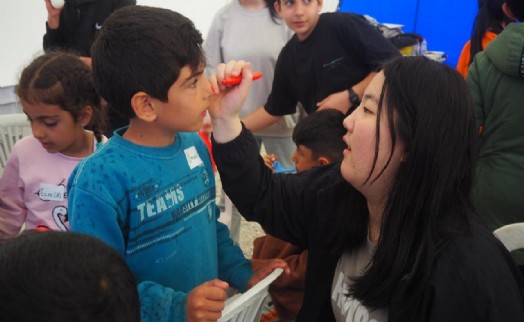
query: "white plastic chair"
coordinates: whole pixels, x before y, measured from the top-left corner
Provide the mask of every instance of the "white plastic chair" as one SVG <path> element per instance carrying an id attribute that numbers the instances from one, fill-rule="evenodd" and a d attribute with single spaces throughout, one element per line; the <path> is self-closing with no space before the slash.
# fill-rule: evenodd
<path id="1" fill-rule="evenodd" d="M 259 321 L 262 307 L 262 302 L 268 294 L 268 288 L 271 283 L 282 274 L 283 269 L 277 267 L 274 271 L 250 289 L 244 293 L 235 295 L 227 299 L 225 307 L 222 312 L 222 316 L 217 322 L 244 322 Z"/>
<path id="2" fill-rule="evenodd" d="M 519 249 L 524 249 L 524 223 L 516 223 L 512 224 L 506 225 L 495 230 L 494 233 L 496 236 L 505 246 L 510 252 Z"/>
<path id="3" fill-rule="evenodd" d="M 0 115 L 0 163 L 1 167 L 0 169 L 0 173 L 2 172 L 5 165 L 8 157 L 13 148 L 15 143 L 23 137 L 27 136 L 32 134 L 31 127 L 26 115 L 22 113 L 15 114 L 10 114 Z"/>

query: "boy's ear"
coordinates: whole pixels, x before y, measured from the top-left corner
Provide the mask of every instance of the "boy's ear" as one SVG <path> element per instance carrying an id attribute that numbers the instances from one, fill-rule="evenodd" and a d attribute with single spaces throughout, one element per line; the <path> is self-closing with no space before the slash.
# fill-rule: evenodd
<path id="1" fill-rule="evenodd" d="M 85 106 L 81 111 L 78 116 L 77 123 L 83 127 L 87 126 L 91 120 L 91 119 L 93 115 L 93 108 L 90 106 Z"/>
<path id="2" fill-rule="evenodd" d="M 512 20 L 516 20 L 515 16 L 514 15 L 506 2 L 504 2 L 502 6 L 502 11 L 503 9 L 504 14 Z"/>
<path id="3" fill-rule="evenodd" d="M 328 157 L 322 156 L 321 155 L 318 159 L 319 164 L 322 166 L 323 166 L 327 165 L 331 163 Z"/>
<path id="4" fill-rule="evenodd" d="M 131 99 L 131 106 L 136 116 L 140 119 L 146 122 L 152 122 L 156 120 L 157 116 L 157 112 L 154 105 L 152 101 L 152 97 L 145 92 L 141 91 L 136 93 L 135 93 Z"/>

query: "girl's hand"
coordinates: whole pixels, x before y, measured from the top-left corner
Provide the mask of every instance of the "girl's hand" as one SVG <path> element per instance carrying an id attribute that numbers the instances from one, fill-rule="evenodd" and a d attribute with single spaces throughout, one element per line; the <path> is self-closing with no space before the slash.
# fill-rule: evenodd
<path id="1" fill-rule="evenodd" d="M 248 282 L 248 287 L 251 288 L 266 277 L 273 272 L 273 270 L 277 268 L 281 268 L 284 270 L 284 274 L 290 274 L 290 269 L 286 261 L 279 259 L 275 259 L 268 261 L 268 263 L 261 267 L 256 270 L 251 278 Z"/>
<path id="2" fill-rule="evenodd" d="M 217 66 L 216 74 L 210 77 L 210 81 L 214 94 L 211 100 L 209 110 L 211 118 L 237 118 L 241 108 L 249 92 L 252 81 L 251 65 L 244 61 L 237 61 L 231 60 L 226 64 L 222 63 Z M 227 86 L 222 84 L 223 79 L 229 76 L 239 76 L 242 75 L 242 80 L 240 84 L 232 86 Z"/>
<path id="3" fill-rule="evenodd" d="M 226 64 L 221 64 L 217 66 L 217 70 L 215 75 L 211 76 L 209 80 L 213 93 L 210 99 L 210 105 L 208 111 L 212 121 L 214 137 L 217 142 L 222 143 L 229 142 L 241 133 L 242 128 L 239 115 L 242 106 L 249 92 L 252 82 L 251 65 L 244 61 L 231 61 Z M 229 76 L 241 76 L 242 80 L 240 84 L 232 86 L 226 86 L 222 84 L 222 80 Z"/>

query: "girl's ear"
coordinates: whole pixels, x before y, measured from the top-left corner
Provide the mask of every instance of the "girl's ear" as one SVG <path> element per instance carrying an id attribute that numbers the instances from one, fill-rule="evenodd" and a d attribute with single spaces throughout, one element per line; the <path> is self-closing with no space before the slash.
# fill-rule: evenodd
<path id="1" fill-rule="evenodd" d="M 156 120 L 157 116 L 156 110 L 154 105 L 152 101 L 153 101 L 152 97 L 148 94 L 142 91 L 134 94 L 131 100 L 131 106 L 137 117 L 142 120 L 146 122 L 152 122 Z"/>
<path id="2" fill-rule="evenodd" d="M 90 106 L 85 106 L 81 111 L 78 116 L 78 118 L 77 123 L 83 127 L 83 128 L 89 124 L 92 118 L 94 112 L 92 107 Z"/>

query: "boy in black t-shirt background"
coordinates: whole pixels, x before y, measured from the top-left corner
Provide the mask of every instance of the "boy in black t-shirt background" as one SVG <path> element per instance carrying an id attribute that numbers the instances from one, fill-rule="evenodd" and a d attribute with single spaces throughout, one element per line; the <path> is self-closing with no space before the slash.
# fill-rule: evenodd
<path id="1" fill-rule="evenodd" d="M 378 31 L 369 24 L 363 16 L 349 13 L 320 13 L 324 0 L 276 0 L 273 7 L 295 34 L 282 50 L 277 61 L 271 92 L 266 104 L 242 120 L 250 131 L 260 130 L 276 122 L 279 116 L 295 113 L 297 101 L 301 103 L 308 114 L 318 110 L 333 108 L 347 114 L 352 111 L 352 107 L 358 106 L 364 90 L 382 63 L 400 54 L 396 48 Z"/>

